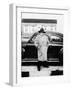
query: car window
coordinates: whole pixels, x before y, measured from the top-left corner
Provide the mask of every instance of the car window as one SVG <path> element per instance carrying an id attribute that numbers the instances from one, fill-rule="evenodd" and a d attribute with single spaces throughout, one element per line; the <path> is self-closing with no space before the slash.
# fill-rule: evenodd
<path id="1" fill-rule="evenodd" d="M 51 36 L 51 41 L 56 42 L 62 42 L 63 40 L 61 37 L 57 36 Z"/>

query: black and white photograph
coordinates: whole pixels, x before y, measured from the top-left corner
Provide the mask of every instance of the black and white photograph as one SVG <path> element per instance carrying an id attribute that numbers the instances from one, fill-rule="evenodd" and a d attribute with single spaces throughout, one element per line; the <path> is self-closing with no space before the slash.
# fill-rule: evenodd
<path id="1" fill-rule="evenodd" d="M 68 19 L 69 13 L 68 8 L 63 8 L 47 7 L 37 7 L 27 6 L 15 4 L 11 4 L 10 7 L 10 65 L 9 63 L 10 71 L 9 76 L 10 84 L 13 85 L 18 85 L 31 84 L 35 83 L 39 85 L 40 83 L 45 84 L 51 83 L 56 83 L 69 82 L 66 80 L 71 80 L 68 78 L 70 74 L 69 73 L 70 60 L 68 54 L 68 42 L 67 44 L 68 39 L 68 35 L 67 31 L 69 30 L 68 22 L 69 24 L 69 17 Z"/>
<path id="2" fill-rule="evenodd" d="M 0 0 L 0 23 L 1 21 L 0 28 L 0 53 L 0 79 L 0 90 L 12 90 L 13 87 L 13 90 L 19 89 L 17 90 L 42 90 L 46 89 L 53 90 L 72 90 L 72 0 Z"/>
<path id="3" fill-rule="evenodd" d="M 58 76 L 63 75 L 63 31 L 62 27 L 60 32 L 60 28 L 58 32 L 57 28 L 58 29 L 57 27 L 58 25 L 58 21 L 59 20 L 50 18 L 46 19 L 40 18 L 41 19 L 37 18 L 39 19 L 31 18 L 33 19 L 27 18 L 21 18 L 21 76 L 22 78 L 25 77 L 47 76 Z"/>

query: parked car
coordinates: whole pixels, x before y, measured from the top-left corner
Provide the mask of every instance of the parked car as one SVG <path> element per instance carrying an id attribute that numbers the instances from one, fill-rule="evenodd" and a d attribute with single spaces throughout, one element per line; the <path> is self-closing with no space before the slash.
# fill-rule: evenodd
<path id="1" fill-rule="evenodd" d="M 63 34 L 58 32 L 57 32 L 47 31 L 49 32 L 43 32 L 46 33 L 46 34 L 49 38 L 49 43 L 47 52 L 48 64 L 49 65 L 56 65 L 60 66 L 58 65 L 62 66 L 63 64 Z M 38 49 L 37 48 L 34 44 L 34 40 L 39 33 L 39 32 L 35 33 L 34 33 L 30 39 L 29 38 L 28 42 L 24 42 L 23 40 L 22 45 L 22 65 L 37 65 L 38 60 L 38 56 L 37 52 L 38 54 Z"/>

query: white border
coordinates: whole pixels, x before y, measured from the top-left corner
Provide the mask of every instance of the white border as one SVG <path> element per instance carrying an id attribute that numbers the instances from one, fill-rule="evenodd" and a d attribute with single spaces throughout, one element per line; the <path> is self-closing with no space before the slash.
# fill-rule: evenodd
<path id="1" fill-rule="evenodd" d="M 69 18 L 69 10 L 67 8 L 61 9 L 63 8 L 59 9 L 61 8 L 57 9 L 59 8 L 47 8 L 31 7 L 24 7 L 23 5 L 19 5 L 11 4 L 10 7 L 10 42 L 11 40 L 10 44 L 10 48 L 13 48 L 11 49 L 10 50 L 11 54 L 10 52 L 10 84 L 13 85 L 18 85 L 27 84 L 32 85 L 33 83 L 38 84 L 43 83 L 41 84 L 55 83 L 62 82 L 60 83 L 64 82 L 68 82 L 70 81 L 69 74 L 70 76 L 69 69 L 70 69 L 69 66 L 70 60 L 67 60 L 66 55 L 68 55 L 66 47 L 68 46 L 66 46 L 67 42 L 66 38 L 67 36 L 67 32 L 69 28 L 68 25 L 69 21 L 68 16 Z M 60 14 L 64 14 L 64 74 L 63 76 L 53 77 L 38 77 L 22 78 L 22 80 L 20 76 L 21 72 L 21 59 L 20 52 L 21 48 L 20 45 L 21 47 L 20 41 L 21 43 L 21 34 L 20 36 L 21 31 L 18 29 L 21 29 L 21 23 L 20 25 L 21 19 L 21 12 L 28 12 L 26 11 L 30 12 L 49 13 Z M 17 9 L 18 7 L 18 11 Z M 18 19 L 18 23 L 17 21 Z"/>

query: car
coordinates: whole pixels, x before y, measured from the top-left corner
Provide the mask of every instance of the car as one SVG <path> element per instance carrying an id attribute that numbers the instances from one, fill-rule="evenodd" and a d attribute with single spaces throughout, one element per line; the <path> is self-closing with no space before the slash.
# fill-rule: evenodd
<path id="1" fill-rule="evenodd" d="M 49 42 L 47 52 L 47 63 L 48 61 L 47 65 L 50 66 L 63 66 L 63 34 L 58 32 L 49 31 L 45 31 L 47 32 L 43 32 L 49 37 Z M 34 40 L 36 37 L 40 32 L 37 32 L 33 34 L 27 42 L 22 41 L 21 43 L 22 45 L 22 53 L 21 51 L 22 55 L 21 53 L 22 57 L 22 66 L 25 65 L 37 65 L 38 63 L 38 50 L 34 43 Z"/>

